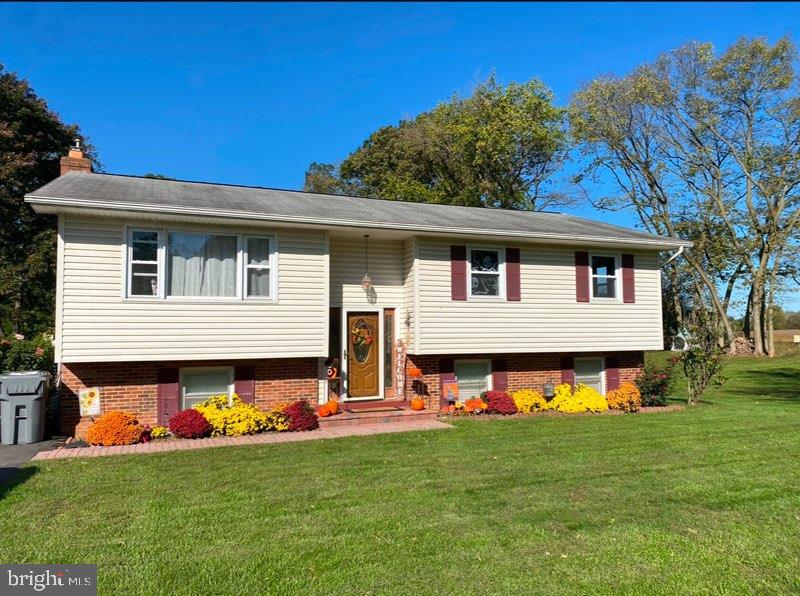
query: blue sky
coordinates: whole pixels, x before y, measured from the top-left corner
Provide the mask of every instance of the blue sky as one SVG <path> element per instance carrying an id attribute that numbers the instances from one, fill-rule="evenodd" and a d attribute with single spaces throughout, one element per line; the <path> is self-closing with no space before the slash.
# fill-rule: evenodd
<path id="1" fill-rule="evenodd" d="M 465 93 L 494 70 L 502 82 L 540 77 L 564 104 L 580 84 L 600 74 L 621 73 L 689 40 L 709 41 L 722 49 L 740 36 L 766 35 L 772 41 L 785 34 L 795 35 L 800 18 L 800 3 L 440 4 L 48 4 L 0 4 L 0 62 L 26 79 L 66 121 L 77 122 L 97 147 L 107 172 L 138 174 L 153 171 L 178 178 L 291 188 L 301 187 L 305 170 L 310 161 L 340 161 L 376 128 L 419 113 L 456 92 Z M 635 222 L 628 214 L 595 213 L 583 207 L 572 212 L 630 226 Z"/>

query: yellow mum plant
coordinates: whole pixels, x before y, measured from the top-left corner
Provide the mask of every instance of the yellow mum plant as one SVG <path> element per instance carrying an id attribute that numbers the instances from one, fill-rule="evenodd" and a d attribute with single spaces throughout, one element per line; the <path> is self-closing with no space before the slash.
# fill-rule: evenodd
<path id="1" fill-rule="evenodd" d="M 608 403 L 604 397 L 594 389 L 582 384 L 577 385 L 574 392 L 569 384 L 566 383 L 558 385 L 555 389 L 555 396 L 547 405 L 549 410 L 553 410 L 566 413 L 602 412 L 608 410 Z"/>
<path id="2" fill-rule="evenodd" d="M 150 434 L 151 438 L 155 439 L 159 439 L 168 437 L 170 433 L 168 428 L 165 426 L 154 426 L 151 430 Z"/>
<path id="3" fill-rule="evenodd" d="M 208 420 L 212 427 L 212 436 L 237 436 L 253 434 L 267 430 L 288 430 L 288 424 L 284 415 L 278 416 L 275 412 L 265 413 L 254 405 L 243 403 L 236 393 L 229 404 L 228 395 L 222 394 L 211 397 L 194 407 Z M 278 428 L 284 424 L 286 428 Z"/>
<path id="4" fill-rule="evenodd" d="M 627 412 L 635 412 L 639 410 L 642 404 L 640 391 L 634 382 L 624 382 L 616 389 L 608 392 L 606 396 L 607 401 L 610 408 L 621 410 Z"/>
<path id="5" fill-rule="evenodd" d="M 530 413 L 547 409 L 547 403 L 542 393 L 532 389 L 522 389 L 510 394 L 519 412 L 524 413 Z"/>

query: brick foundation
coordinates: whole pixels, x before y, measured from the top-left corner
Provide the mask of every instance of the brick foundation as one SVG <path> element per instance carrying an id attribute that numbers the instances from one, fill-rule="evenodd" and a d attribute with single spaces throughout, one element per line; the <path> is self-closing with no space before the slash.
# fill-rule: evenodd
<path id="1" fill-rule="evenodd" d="M 317 404 L 318 388 L 318 371 L 316 358 L 294 358 L 290 359 L 197 361 L 166 362 L 86 363 L 62 364 L 60 391 L 60 433 L 66 435 L 83 436 L 92 420 L 79 417 L 78 392 L 86 387 L 101 387 L 102 412 L 117 409 L 135 414 L 142 423 L 154 425 L 157 419 L 157 375 L 160 368 L 251 365 L 255 367 L 255 404 L 265 410 L 279 403 L 306 398 L 313 404 Z M 541 354 L 427 355 L 407 355 L 407 368 L 415 366 L 422 370 L 423 377 L 417 381 L 407 380 L 405 399 L 409 400 L 416 395 L 423 395 L 427 408 L 437 411 L 440 405 L 440 362 L 441 358 L 464 359 L 503 359 L 506 363 L 509 392 L 524 388 L 540 389 L 547 382 L 558 384 L 561 380 L 561 358 L 565 355 L 558 353 Z M 644 359 L 643 351 L 629 352 L 575 354 L 575 356 L 614 356 L 618 358 L 620 382 L 634 380 L 642 370 Z"/>
<path id="2" fill-rule="evenodd" d="M 561 383 L 561 358 L 566 354 L 556 353 L 529 353 L 527 354 L 439 355 L 407 355 L 406 368 L 416 366 L 423 372 L 423 378 L 415 382 L 409 381 L 406 387 L 406 399 L 410 399 L 416 395 L 422 395 L 426 402 L 426 407 L 439 409 L 440 387 L 439 367 L 441 358 L 464 359 L 504 359 L 507 367 L 508 391 L 514 391 L 525 388 L 541 389 L 543 384 L 550 382 L 556 384 Z M 575 357 L 614 356 L 618 358 L 619 377 L 620 383 L 634 380 L 641 372 L 644 361 L 644 354 L 641 350 L 633 352 L 587 353 L 574 354 Z"/>
<path id="3" fill-rule="evenodd" d="M 61 364 L 59 432 L 65 435 L 83 436 L 91 421 L 88 417 L 81 418 L 79 414 L 78 391 L 88 387 L 100 387 L 102 411 L 121 410 L 135 414 L 142 423 L 155 425 L 157 416 L 157 375 L 160 368 L 249 365 L 255 367 L 255 404 L 265 409 L 279 403 L 306 398 L 316 405 L 318 393 L 318 377 L 317 360 L 313 358 L 293 358 L 289 359 L 194 361 L 166 362 L 82 363 Z"/>

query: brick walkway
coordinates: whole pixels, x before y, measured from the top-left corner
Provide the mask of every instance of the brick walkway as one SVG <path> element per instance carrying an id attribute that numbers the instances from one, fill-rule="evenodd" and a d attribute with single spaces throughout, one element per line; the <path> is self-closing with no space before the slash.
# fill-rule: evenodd
<path id="1" fill-rule="evenodd" d="M 435 420 L 416 420 L 407 422 L 364 424 L 324 428 L 307 432 L 266 433 L 257 435 L 238 437 L 222 437 L 192 440 L 188 439 L 161 441 L 123 446 L 105 447 L 97 446 L 67 449 L 62 447 L 55 450 L 40 452 L 33 457 L 32 461 L 85 457 L 97 457 L 114 455 L 155 453 L 232 446 L 273 444 L 357 436 L 366 436 L 382 434 L 432 430 L 453 428 L 449 425 Z"/>

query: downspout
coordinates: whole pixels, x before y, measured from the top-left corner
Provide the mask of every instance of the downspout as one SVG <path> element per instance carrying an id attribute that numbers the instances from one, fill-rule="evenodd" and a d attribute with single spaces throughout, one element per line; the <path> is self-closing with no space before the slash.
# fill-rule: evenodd
<path id="1" fill-rule="evenodd" d="M 666 266 L 664 265 L 668 264 L 680 256 L 684 251 L 684 247 L 685 246 L 681 245 L 676 252 L 669 257 L 666 261 L 662 263 L 661 267 Z"/>

